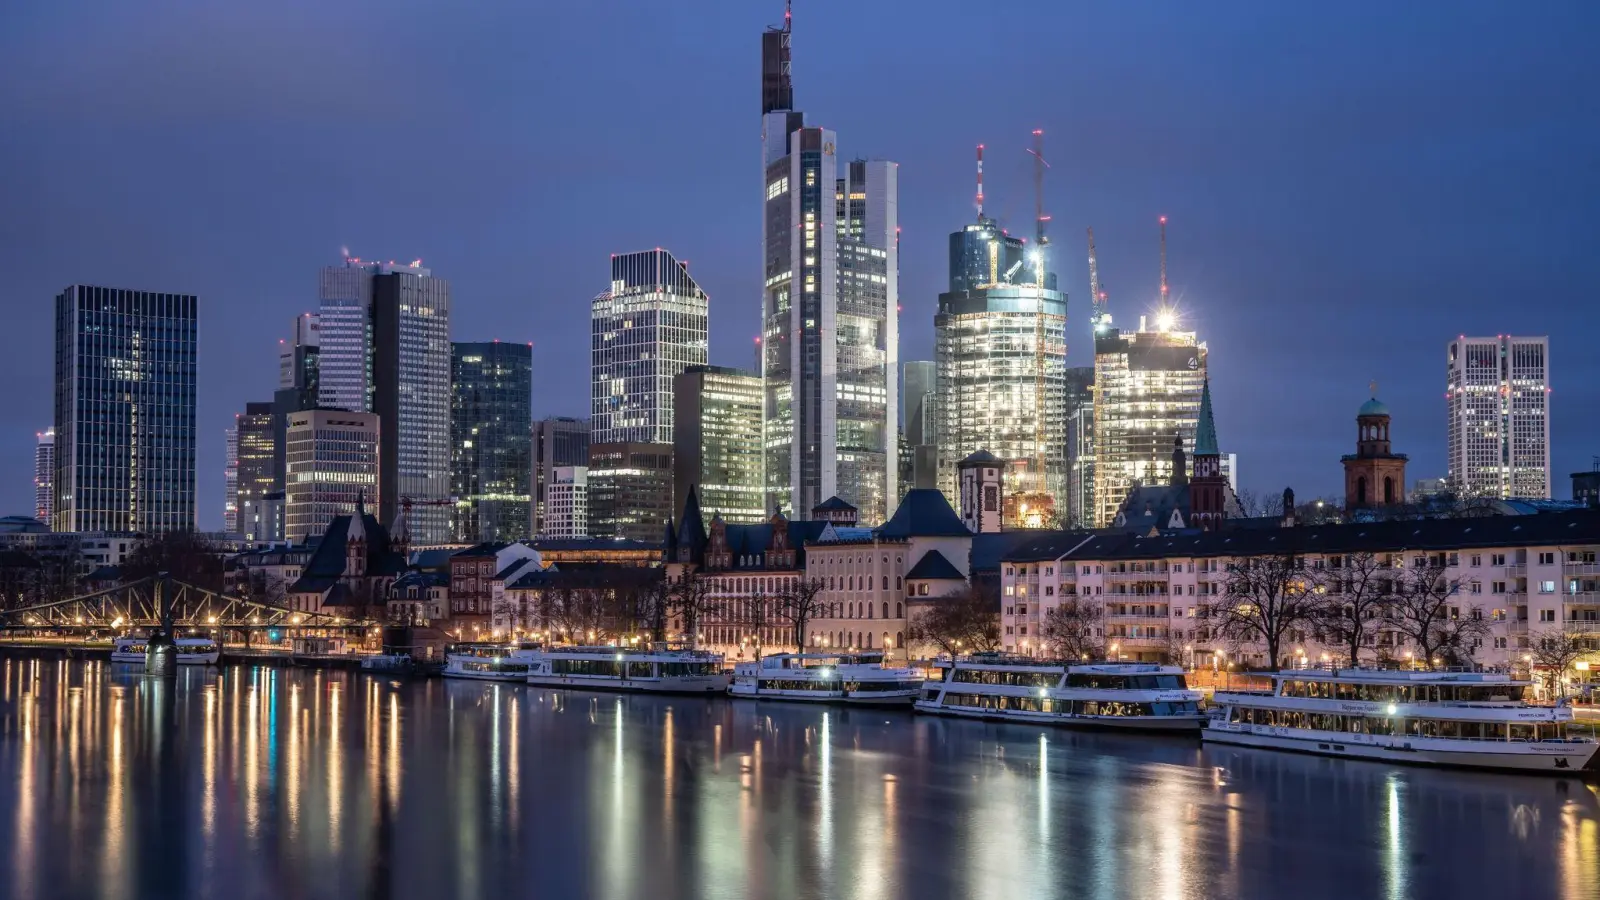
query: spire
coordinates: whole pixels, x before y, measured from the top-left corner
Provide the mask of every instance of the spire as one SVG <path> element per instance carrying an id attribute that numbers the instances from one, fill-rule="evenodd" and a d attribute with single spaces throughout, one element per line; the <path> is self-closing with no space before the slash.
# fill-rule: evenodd
<path id="1" fill-rule="evenodd" d="M 1220 456 L 1217 443 L 1216 431 L 1213 417 L 1211 395 L 1209 388 L 1209 378 L 1205 377 L 1198 420 L 1196 441 L 1194 451 L 1195 456 Z"/>
<path id="2" fill-rule="evenodd" d="M 764 115 L 776 111 L 794 111 L 793 90 L 790 69 L 790 45 L 792 18 L 792 10 L 786 1 L 782 27 L 768 27 L 763 35 L 762 50 L 762 111 Z"/>
<path id="3" fill-rule="evenodd" d="M 360 488 L 358 491 L 358 495 L 355 512 L 357 516 L 364 515 L 365 511 L 364 506 L 364 488 Z"/>

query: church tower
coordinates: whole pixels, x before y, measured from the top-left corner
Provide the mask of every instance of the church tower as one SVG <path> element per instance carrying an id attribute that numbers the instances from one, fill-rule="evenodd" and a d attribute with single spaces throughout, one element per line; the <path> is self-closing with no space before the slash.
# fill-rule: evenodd
<path id="1" fill-rule="evenodd" d="M 1189 483 L 1191 515 L 1189 524 L 1207 531 L 1218 530 L 1226 516 L 1227 481 L 1221 470 L 1216 431 L 1213 416 L 1208 377 L 1203 386 L 1194 450 L 1193 473 Z"/>
<path id="2" fill-rule="evenodd" d="M 1361 406 L 1357 414 L 1358 436 L 1357 453 L 1341 457 L 1345 472 L 1345 511 L 1400 505 L 1405 502 L 1405 471 L 1407 455 L 1391 453 L 1389 408 L 1374 396 Z"/>

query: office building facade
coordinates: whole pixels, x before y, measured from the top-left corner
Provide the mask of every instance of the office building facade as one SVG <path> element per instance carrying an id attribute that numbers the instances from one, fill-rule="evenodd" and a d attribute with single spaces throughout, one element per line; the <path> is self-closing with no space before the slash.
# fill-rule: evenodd
<path id="1" fill-rule="evenodd" d="M 808 511 L 834 495 L 858 507 L 863 524 L 881 523 L 899 492 L 898 385 L 898 171 L 895 162 L 858 160 L 840 163 L 834 131 L 804 125 L 804 115 L 795 108 L 790 67 L 790 32 L 787 18 L 783 27 L 763 34 L 763 332 L 768 508 Z"/>
<path id="2" fill-rule="evenodd" d="M 56 297 L 54 530 L 158 533 L 195 528 L 195 431 L 197 355 L 197 300 L 196 296 L 73 284 Z"/>
<path id="3" fill-rule="evenodd" d="M 1473 338 L 1463 336 L 1449 343 L 1447 362 L 1448 453 L 1447 480 L 1462 497 L 1519 498 L 1549 498 L 1553 496 L 1549 412 L 1549 338 L 1504 336 Z"/>
<path id="4" fill-rule="evenodd" d="M 334 518 L 354 514 L 358 501 L 370 508 L 382 501 L 380 477 L 380 428 L 378 415 L 324 408 L 290 413 L 286 431 L 287 465 L 284 505 L 284 539 L 299 543 L 323 534 Z"/>
<path id="5" fill-rule="evenodd" d="M 672 515 L 673 489 L 673 447 L 670 443 L 613 442 L 590 444 L 587 476 L 589 531 L 592 537 L 648 541 L 659 541 Z"/>
<path id="6" fill-rule="evenodd" d="M 274 433 L 274 404 L 270 402 L 248 402 L 244 414 L 237 414 L 235 419 L 234 464 L 236 478 L 235 505 L 235 518 L 227 524 L 227 529 L 255 540 L 275 540 L 250 521 L 256 514 L 247 514 L 247 510 L 259 510 L 261 497 L 283 489 L 276 472 L 276 443 Z"/>
<path id="7" fill-rule="evenodd" d="M 455 500 L 455 540 L 470 543 L 522 540 L 531 537 L 529 499 L 532 459 L 532 435 L 529 428 L 532 389 L 531 344 L 498 342 L 452 343 L 451 428 L 451 492 Z"/>
<path id="8" fill-rule="evenodd" d="M 1006 463 L 1008 526 L 1044 527 L 1050 525 L 1058 506 L 1064 512 L 1066 424 L 1066 294 L 1055 289 L 1056 280 L 1044 255 L 1037 249 L 1024 257 L 1020 241 L 1004 234 L 993 220 L 984 217 L 950 236 L 950 290 L 940 295 L 935 325 L 940 427 L 941 487 L 949 498 L 956 496 L 955 466 L 974 452 L 987 451 Z"/>
<path id="9" fill-rule="evenodd" d="M 583 467 L 586 473 L 588 463 L 589 425 L 587 420 L 570 417 L 548 417 L 534 422 L 532 427 L 531 532 L 535 538 L 547 537 L 551 525 L 547 511 L 549 488 L 556 469 L 562 467 Z"/>
<path id="10" fill-rule="evenodd" d="M 238 430 L 236 425 L 225 429 L 224 438 L 224 500 L 223 519 L 225 531 L 232 531 L 237 521 L 238 509 Z"/>
<path id="11" fill-rule="evenodd" d="M 764 392 L 760 375 L 718 366 L 692 366 L 674 378 L 674 497 L 671 509 L 682 510 L 691 489 L 697 490 L 700 506 L 708 515 L 719 514 L 730 524 L 753 524 L 766 520 L 762 421 Z"/>
<path id="12" fill-rule="evenodd" d="M 286 340 L 280 339 L 278 388 L 301 388 L 316 392 L 320 382 L 320 314 L 307 312 L 295 319 L 290 338 Z"/>
<path id="13" fill-rule="evenodd" d="M 54 502 L 55 452 L 55 431 L 52 427 L 36 435 L 35 465 L 34 472 L 35 518 L 49 527 L 53 521 Z"/>
<path id="14" fill-rule="evenodd" d="M 539 537 L 549 539 L 563 539 L 584 537 L 588 535 L 588 470 L 586 466 L 557 466 L 551 472 L 546 503 L 547 517 L 546 531 Z"/>
<path id="15" fill-rule="evenodd" d="M 1163 315 L 1162 324 L 1150 329 L 1143 320 L 1138 331 L 1122 331 L 1109 327 L 1096 334 L 1094 418 L 1094 496 L 1091 527 L 1107 527 L 1136 482 L 1145 485 L 1169 484 L 1173 476 L 1174 443 L 1181 438 L 1184 447 L 1194 447 L 1207 366 L 1207 349 L 1194 332 L 1180 331 Z"/>
<path id="16" fill-rule="evenodd" d="M 1093 519 L 1094 477 L 1094 366 L 1067 368 L 1066 375 L 1065 467 L 1065 499 L 1063 520 L 1067 527 L 1080 528 L 1089 527 Z"/>
<path id="17" fill-rule="evenodd" d="M 610 288 L 592 300 L 592 392 L 590 440 L 595 443 L 671 443 L 673 436 L 673 378 L 687 367 L 707 364 L 708 299 L 683 264 L 666 251 L 659 249 L 612 256 Z"/>

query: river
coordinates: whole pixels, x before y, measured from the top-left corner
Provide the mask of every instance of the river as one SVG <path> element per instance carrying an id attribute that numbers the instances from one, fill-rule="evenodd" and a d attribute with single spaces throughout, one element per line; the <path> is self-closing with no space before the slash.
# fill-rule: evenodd
<path id="1" fill-rule="evenodd" d="M 110 663 L 0 659 L 0 896 L 8 898 L 184 898 L 653 898 L 1158 898 L 1600 898 L 1600 793 L 1576 780 L 1418 769 L 1201 745 L 1196 741 L 928 719 L 906 713 L 697 698 L 664 698 L 552 691 L 511 684 L 398 680 L 347 673 L 239 666 L 186 670 L 167 682 Z"/>

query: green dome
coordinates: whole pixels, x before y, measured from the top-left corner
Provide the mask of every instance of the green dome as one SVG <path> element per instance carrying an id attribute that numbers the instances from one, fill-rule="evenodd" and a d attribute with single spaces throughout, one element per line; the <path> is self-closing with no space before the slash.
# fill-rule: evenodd
<path id="1" fill-rule="evenodd" d="M 1358 416 L 1390 416 L 1389 408 L 1383 403 L 1375 398 L 1372 398 L 1362 405 L 1358 412 Z"/>

